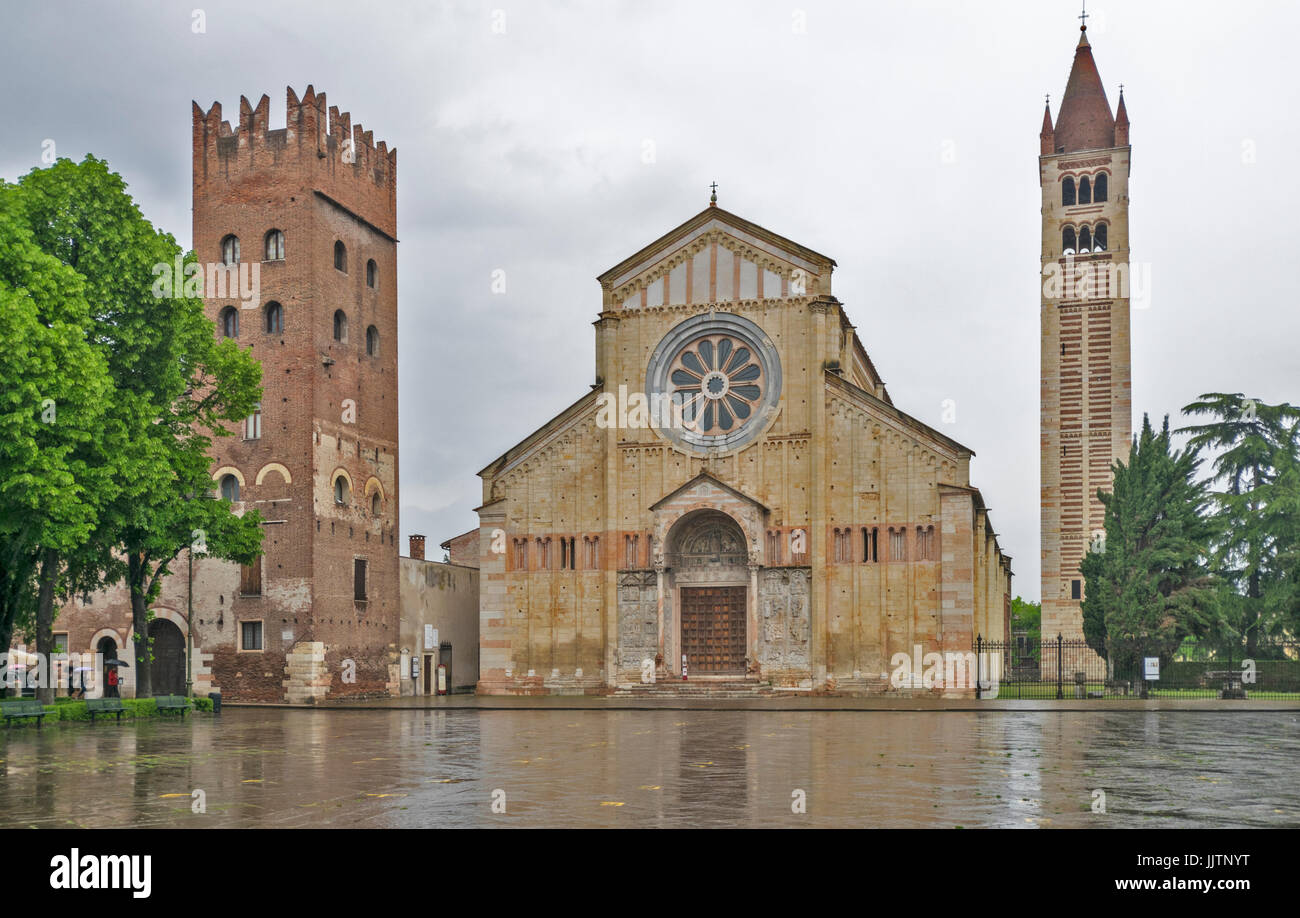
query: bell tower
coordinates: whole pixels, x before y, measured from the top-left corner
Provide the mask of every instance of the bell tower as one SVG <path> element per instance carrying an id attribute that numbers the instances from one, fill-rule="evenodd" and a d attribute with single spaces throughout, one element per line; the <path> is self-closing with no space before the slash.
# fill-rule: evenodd
<path id="1" fill-rule="evenodd" d="M 1095 493 L 1111 490 L 1111 464 L 1117 459 L 1127 460 L 1131 435 L 1129 180 L 1131 157 L 1128 120 L 1122 88 L 1114 117 L 1088 40 L 1085 11 L 1072 67 L 1054 125 L 1048 100 L 1040 135 L 1039 179 L 1042 193 L 1041 308 L 1041 560 L 1042 636 L 1082 637 L 1083 580 L 1078 568 L 1091 543 L 1104 529 L 1104 509 Z"/>

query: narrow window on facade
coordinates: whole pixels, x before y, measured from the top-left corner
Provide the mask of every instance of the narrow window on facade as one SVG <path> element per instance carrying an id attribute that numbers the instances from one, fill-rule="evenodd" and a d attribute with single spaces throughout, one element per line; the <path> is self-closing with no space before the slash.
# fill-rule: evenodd
<path id="1" fill-rule="evenodd" d="M 379 341 L 379 335 L 376 326 L 372 325 L 367 328 L 366 337 L 366 351 L 367 355 L 373 357 L 378 355 Z"/>
<path id="2" fill-rule="evenodd" d="M 377 287 L 377 264 L 373 259 L 367 260 L 366 273 L 366 286 L 373 289 Z"/>
<path id="3" fill-rule="evenodd" d="M 1071 580 L 1071 599 L 1076 600 L 1081 600 L 1081 580 L 1077 579 Z"/>
<path id="4" fill-rule="evenodd" d="M 334 245 L 334 265 L 337 270 L 347 273 L 347 257 L 346 248 L 341 241 L 336 241 Z"/>
<path id="5" fill-rule="evenodd" d="M 244 439 L 249 440 L 261 439 L 261 425 L 262 419 L 261 404 L 259 403 L 254 406 L 254 410 L 246 419 L 244 425 Z"/>
<path id="6" fill-rule="evenodd" d="M 1079 255 L 1092 252 L 1092 244 L 1091 231 L 1088 226 L 1084 226 L 1079 229 L 1078 246 Z"/>
<path id="7" fill-rule="evenodd" d="M 1102 223 L 1095 226 L 1094 245 L 1094 250 L 1098 252 L 1105 252 L 1108 248 L 1108 229 L 1107 224 Z"/>
<path id="8" fill-rule="evenodd" d="M 377 517 L 381 516 L 382 506 L 382 502 L 379 493 L 375 492 L 372 496 L 371 501 L 371 512 L 372 516 Z"/>
<path id="9" fill-rule="evenodd" d="M 345 313 L 341 310 L 336 310 L 333 321 L 333 336 L 335 341 L 342 342 L 346 342 L 347 338 L 347 318 Z"/>
<path id="10" fill-rule="evenodd" d="M 1073 227 L 1067 226 L 1062 230 L 1062 246 L 1063 254 L 1074 254 L 1076 250 L 1077 244 L 1075 231 Z"/>
<path id="11" fill-rule="evenodd" d="M 238 479 L 232 474 L 227 474 L 220 479 L 220 493 L 222 498 L 232 502 L 236 502 L 240 500 L 240 488 Z"/>
<path id="12" fill-rule="evenodd" d="M 1062 187 L 1062 202 L 1063 206 L 1073 206 L 1076 202 L 1076 188 L 1074 178 L 1068 177 L 1063 180 Z"/>
<path id="13" fill-rule="evenodd" d="M 364 559 L 354 559 L 354 601 L 367 601 L 367 561 Z"/>
<path id="14" fill-rule="evenodd" d="M 1080 177 L 1078 192 L 1078 204 L 1087 204 L 1092 203 L 1090 178 L 1086 177 Z"/>
<path id="15" fill-rule="evenodd" d="M 781 538 L 780 530 L 768 530 L 766 534 L 766 546 L 768 566 L 781 564 L 780 554 Z"/>
<path id="16" fill-rule="evenodd" d="M 1108 176 L 1104 173 L 1100 173 L 1095 178 L 1093 192 L 1093 200 L 1097 203 L 1108 201 Z"/>
<path id="17" fill-rule="evenodd" d="M 233 339 L 238 337 L 239 329 L 239 317 L 238 310 L 233 307 L 227 306 L 221 312 L 219 318 L 219 326 L 221 334 L 224 338 L 228 338 Z"/>
<path id="18" fill-rule="evenodd" d="M 221 243 L 222 255 L 222 262 L 226 265 L 237 265 L 240 261 L 240 246 L 238 237 L 232 234 L 224 237 Z"/>
<path id="19" fill-rule="evenodd" d="M 334 496 L 336 504 L 343 505 L 347 504 L 350 499 L 350 486 L 346 477 L 341 474 L 334 479 Z"/>
<path id="20" fill-rule="evenodd" d="M 265 241 L 265 260 L 269 261 L 284 260 L 284 236 L 283 232 L 277 229 L 273 229 L 266 234 Z"/>
<path id="21" fill-rule="evenodd" d="M 261 621 L 254 622 L 241 622 L 241 651 L 263 651 L 263 625 Z"/>
<path id="22" fill-rule="evenodd" d="M 261 558 L 248 565 L 241 565 L 241 572 L 240 593 L 244 596 L 260 596 L 262 593 Z"/>
<path id="23" fill-rule="evenodd" d="M 895 529 L 891 526 L 889 530 L 890 546 L 890 561 L 907 561 L 906 548 L 906 530 L 903 528 Z"/>
<path id="24" fill-rule="evenodd" d="M 282 333 L 284 328 L 283 309 L 281 305 L 277 302 L 271 302 L 266 305 L 264 312 L 265 314 L 265 332 L 275 334 Z"/>

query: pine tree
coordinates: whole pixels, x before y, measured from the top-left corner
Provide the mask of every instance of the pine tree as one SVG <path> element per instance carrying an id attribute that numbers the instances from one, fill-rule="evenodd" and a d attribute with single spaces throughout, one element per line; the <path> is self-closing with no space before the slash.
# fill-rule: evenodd
<path id="1" fill-rule="evenodd" d="M 1215 584 L 1207 562 L 1216 523 L 1206 510 L 1210 502 L 1207 486 L 1195 478 L 1199 463 L 1196 450 L 1172 451 L 1167 416 L 1158 435 L 1144 415 L 1142 429 L 1131 448 L 1128 462 L 1118 461 L 1113 466 L 1113 490 L 1097 494 L 1105 508 L 1105 542 L 1086 556 L 1080 568 L 1085 579 L 1085 597 L 1082 603 L 1085 639 L 1094 650 L 1109 661 L 1115 674 L 1134 673 L 1142 656 L 1157 655 L 1167 662 L 1186 636 L 1205 634 L 1215 626 L 1217 608 Z"/>

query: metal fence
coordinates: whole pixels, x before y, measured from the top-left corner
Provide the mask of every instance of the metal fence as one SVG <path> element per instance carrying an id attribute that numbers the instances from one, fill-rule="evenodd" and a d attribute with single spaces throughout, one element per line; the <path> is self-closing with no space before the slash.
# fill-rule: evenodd
<path id="1" fill-rule="evenodd" d="M 1188 639 L 1174 654 L 1149 654 L 1159 659 L 1157 678 L 1149 679 L 1141 657 L 1126 663 L 1111 663 L 1101 657 L 1082 639 L 1053 638 L 1038 640 L 1019 634 L 1009 641 L 987 641 L 978 636 L 974 649 L 980 662 L 981 676 L 977 697 L 1006 699 L 1215 698 L 1300 701 L 1300 641 L 1272 639 L 1256 642 L 1254 646 L 1212 645 Z"/>

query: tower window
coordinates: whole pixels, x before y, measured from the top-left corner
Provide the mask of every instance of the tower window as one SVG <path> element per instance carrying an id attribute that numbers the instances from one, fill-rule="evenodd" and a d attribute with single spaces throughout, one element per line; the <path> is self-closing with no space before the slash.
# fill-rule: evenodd
<path id="1" fill-rule="evenodd" d="M 336 310 L 333 322 L 333 336 L 335 341 L 342 342 L 346 342 L 347 338 L 347 318 L 345 313 L 341 310 Z"/>
<path id="2" fill-rule="evenodd" d="M 379 340 L 379 335 L 376 326 L 372 325 L 367 328 L 366 337 L 366 352 L 368 356 L 378 356 Z"/>
<path id="3" fill-rule="evenodd" d="M 249 440 L 255 440 L 261 438 L 262 414 L 261 403 L 254 405 L 254 410 L 246 419 L 244 423 L 244 439 Z"/>
<path id="4" fill-rule="evenodd" d="M 283 307 L 277 302 L 271 302 L 266 305 L 264 312 L 265 316 L 265 331 L 268 333 L 277 334 L 283 332 Z"/>
<path id="5" fill-rule="evenodd" d="M 1080 178 L 1078 190 L 1078 204 L 1088 204 L 1092 202 L 1091 193 L 1091 188 L 1090 179 L 1086 176 Z"/>
<path id="6" fill-rule="evenodd" d="M 1108 243 L 1107 237 L 1108 235 L 1107 224 L 1102 223 L 1095 226 L 1094 247 L 1094 251 L 1103 252 L 1107 251 Z"/>
<path id="7" fill-rule="evenodd" d="M 334 267 L 338 270 L 347 273 L 347 255 L 346 248 L 341 241 L 336 241 L 334 245 Z"/>
<path id="8" fill-rule="evenodd" d="M 1079 229 L 1078 246 L 1078 250 L 1080 254 L 1090 253 L 1092 250 L 1092 242 L 1091 231 L 1088 226 L 1084 226 Z"/>
<path id="9" fill-rule="evenodd" d="M 1073 206 L 1076 202 L 1076 188 L 1074 179 L 1071 177 L 1067 177 L 1063 180 L 1062 187 L 1062 202 L 1063 206 Z"/>
<path id="10" fill-rule="evenodd" d="M 1075 229 L 1067 225 L 1062 232 L 1062 248 L 1063 254 L 1071 255 L 1075 253 L 1077 245 Z"/>
<path id="11" fill-rule="evenodd" d="M 224 237 L 221 242 L 222 258 L 223 265 L 235 265 L 240 263 L 240 245 L 238 237 L 232 234 Z"/>
<path id="12" fill-rule="evenodd" d="M 863 562 L 873 563 L 878 561 L 878 527 L 862 527 L 863 549 L 863 554 L 862 558 Z"/>
<path id="13" fill-rule="evenodd" d="M 1104 202 L 1108 200 L 1108 176 L 1104 173 L 1100 173 L 1095 176 L 1093 191 L 1093 198 L 1094 202 Z"/>
<path id="14" fill-rule="evenodd" d="M 232 474 L 227 474 L 221 478 L 219 484 L 221 497 L 227 501 L 236 502 L 240 500 L 240 490 L 238 478 Z"/>
<path id="15" fill-rule="evenodd" d="M 381 516 L 382 506 L 382 501 L 378 492 L 376 492 L 372 495 L 371 502 L 371 512 L 372 516 L 377 517 Z"/>
<path id="16" fill-rule="evenodd" d="M 367 560 L 358 558 L 354 560 L 354 601 L 363 602 L 367 600 Z"/>
<path id="17" fill-rule="evenodd" d="M 1070 587 L 1072 600 L 1081 600 L 1081 580 L 1077 579 L 1072 579 Z"/>
<path id="18" fill-rule="evenodd" d="M 239 331 L 239 315 L 238 311 L 235 307 L 227 306 L 221 311 L 219 319 L 219 324 L 222 336 L 226 338 L 237 338 Z"/>
<path id="19" fill-rule="evenodd" d="M 370 288 L 377 288 L 377 264 L 373 259 L 367 260 L 366 273 L 366 285 Z"/>
<path id="20" fill-rule="evenodd" d="M 265 260 L 269 261 L 284 260 L 284 236 L 283 232 L 277 229 L 272 229 L 266 234 L 265 241 Z"/>
<path id="21" fill-rule="evenodd" d="M 350 498 L 350 486 L 347 479 L 344 475 L 340 474 L 334 479 L 334 498 L 337 505 L 346 505 Z"/>
<path id="22" fill-rule="evenodd" d="M 257 558 L 250 565 L 241 565 L 241 573 L 240 594 L 244 596 L 262 596 L 261 558 Z"/>

